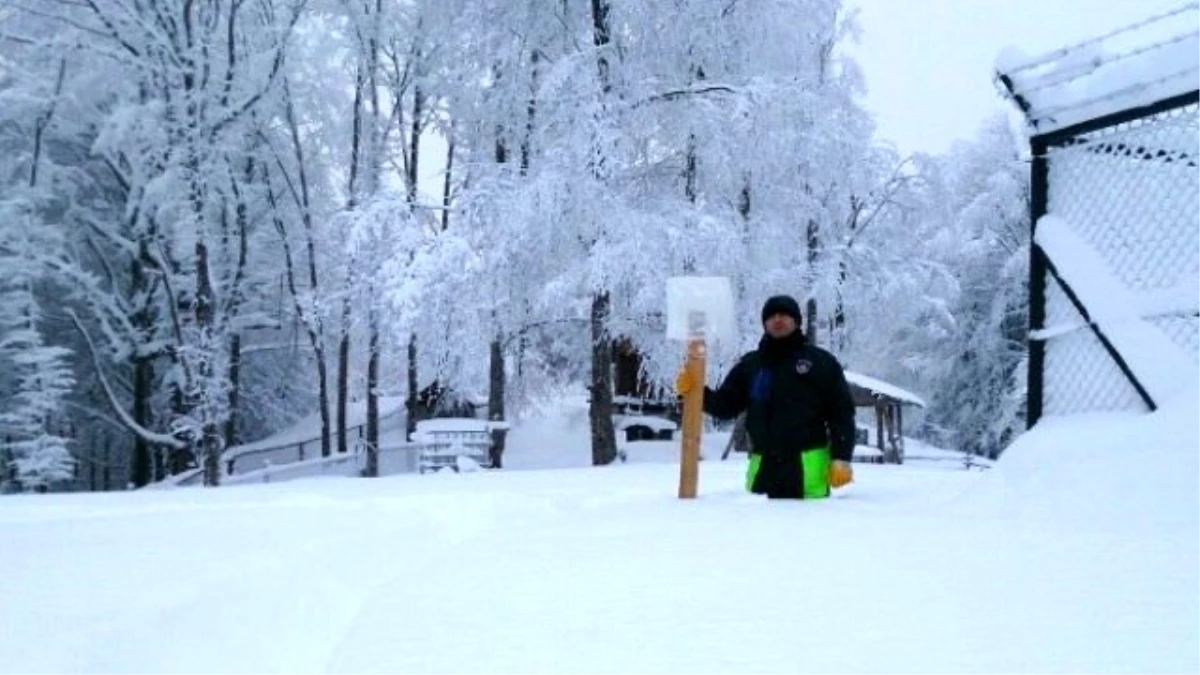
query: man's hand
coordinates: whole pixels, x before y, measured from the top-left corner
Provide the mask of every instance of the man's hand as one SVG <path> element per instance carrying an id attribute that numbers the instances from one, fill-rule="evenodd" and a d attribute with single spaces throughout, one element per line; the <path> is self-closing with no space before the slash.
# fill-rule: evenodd
<path id="1" fill-rule="evenodd" d="M 838 460 L 834 460 L 831 465 L 830 470 L 830 486 L 835 489 L 843 487 L 853 481 L 853 470 L 849 462 Z"/>
<path id="2" fill-rule="evenodd" d="M 675 381 L 675 391 L 680 396 L 686 396 L 693 388 L 694 384 L 691 375 L 685 366 L 679 372 Z"/>

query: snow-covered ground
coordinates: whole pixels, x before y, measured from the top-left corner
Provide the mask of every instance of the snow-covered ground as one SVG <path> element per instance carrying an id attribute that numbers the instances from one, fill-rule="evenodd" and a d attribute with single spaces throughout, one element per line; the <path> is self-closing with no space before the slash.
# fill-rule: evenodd
<path id="1" fill-rule="evenodd" d="M 362 479 L 331 478 L 237 487 L 18 497 L 0 499 L 0 672 L 963 672 L 1196 672 L 1200 667 L 1200 573 L 1197 394 L 1194 390 L 1153 416 L 1050 420 L 1018 441 L 990 471 L 968 473 L 946 462 L 856 466 L 857 482 L 828 501 L 768 502 L 741 492 L 744 456 L 719 461 L 724 435 L 708 435 L 698 500 L 674 499 L 678 470 L 670 443 L 629 444 L 629 463 L 588 468 L 586 416 L 571 397 L 513 428 L 505 471 Z"/>

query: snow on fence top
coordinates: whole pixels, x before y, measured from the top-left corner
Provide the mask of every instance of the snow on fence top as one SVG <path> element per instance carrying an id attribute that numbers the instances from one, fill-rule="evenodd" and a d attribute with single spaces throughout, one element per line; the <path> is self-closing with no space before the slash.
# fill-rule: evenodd
<path id="1" fill-rule="evenodd" d="M 1026 116 L 1034 135 L 1044 134 L 1077 124 L 1193 92 L 1200 88 L 1200 2 L 1190 2 L 1173 10 L 1080 43 L 1031 58 L 1012 47 L 1002 50 L 996 61 L 997 79 Z"/>

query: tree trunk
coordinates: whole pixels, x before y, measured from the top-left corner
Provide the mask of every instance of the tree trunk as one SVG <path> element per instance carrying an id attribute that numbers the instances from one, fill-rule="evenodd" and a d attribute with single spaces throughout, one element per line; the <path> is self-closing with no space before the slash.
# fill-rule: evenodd
<path id="1" fill-rule="evenodd" d="M 374 267 L 372 263 L 372 276 L 368 281 L 366 289 L 367 321 L 368 327 L 367 348 L 368 352 L 366 394 L 365 445 L 366 460 L 363 472 L 364 476 L 375 477 L 379 475 L 378 453 L 379 447 L 379 399 L 380 335 L 378 300 L 375 288 Z M 367 174 L 368 192 L 373 196 L 379 191 L 380 155 L 380 119 L 378 73 L 379 32 L 382 0 L 376 0 L 368 45 L 367 61 L 369 93 L 369 142 Z M 367 255 L 368 259 L 374 259 L 375 255 Z"/>
<path id="2" fill-rule="evenodd" d="M 348 411 L 350 339 L 350 303 L 348 299 L 343 302 L 341 334 L 338 347 L 338 376 L 336 402 L 336 420 L 338 432 L 337 453 L 342 454 L 348 452 Z"/>
<path id="3" fill-rule="evenodd" d="M 204 424 L 202 435 L 204 485 L 210 487 L 220 486 L 221 470 L 220 460 L 223 444 L 220 427 L 213 420 Z"/>
<path id="4" fill-rule="evenodd" d="M 848 347 L 848 336 L 846 330 L 846 318 L 843 291 L 846 285 L 848 274 L 844 258 L 839 264 L 838 286 L 836 290 L 836 302 L 831 324 L 831 333 L 829 345 L 836 352 L 843 352 Z"/>
<path id="5" fill-rule="evenodd" d="M 230 339 L 229 386 L 228 400 L 229 408 L 229 414 L 225 424 L 225 432 L 224 437 L 225 447 L 231 447 L 237 444 L 237 426 L 240 384 L 241 335 L 235 332 Z"/>
<path id="6" fill-rule="evenodd" d="M 592 25 L 593 43 L 599 52 L 597 62 L 602 92 L 606 94 L 611 90 L 610 66 L 606 49 L 611 41 L 611 35 L 609 17 L 610 5 L 609 0 L 591 0 Z"/>
<path id="7" fill-rule="evenodd" d="M 489 375 L 488 420 L 497 422 L 505 420 L 506 368 L 503 346 L 503 335 L 498 333 L 490 343 L 489 358 Z M 529 167 L 532 130 L 536 106 L 532 93 L 527 102 L 525 129 L 520 147 L 520 161 L 519 170 L 522 177 L 526 175 Z M 502 469 L 503 454 L 506 446 L 507 429 L 492 429 L 491 434 L 491 446 L 489 452 L 491 468 Z M 504 127 L 497 125 L 494 152 L 494 161 L 502 167 L 510 160 Z M 531 80 L 536 87 L 537 73 L 538 53 L 535 49 L 531 58 Z M 492 322 L 499 328 L 498 318 L 493 311 Z M 495 77 L 499 79 L 498 69 Z"/>
<path id="8" fill-rule="evenodd" d="M 289 87 L 285 79 L 284 91 L 287 98 L 285 110 L 296 163 L 299 193 L 293 195 L 301 212 L 301 219 L 305 232 L 309 292 L 315 295 L 318 290 L 318 274 L 315 251 L 316 245 L 304 152 L 300 137 Z M 313 312 L 305 322 L 316 362 L 318 382 L 319 413 L 321 421 L 321 457 L 328 457 L 331 453 L 331 420 L 329 407 L 328 370 L 324 329 L 324 318 L 320 312 Z M 287 255 L 288 278 L 297 313 L 303 320 L 305 312 L 299 301 L 295 286 L 290 250 L 286 244 L 286 231 L 282 231 Z M 273 194 L 268 189 L 268 197 L 273 200 Z"/>
<path id="9" fill-rule="evenodd" d="M 746 429 L 746 416 L 745 412 L 737 417 L 728 443 L 721 458 L 726 459 L 731 452 L 749 453 L 752 449 L 752 441 Z M 750 217 L 752 205 L 752 189 L 750 176 L 746 174 L 743 179 L 743 185 L 738 195 L 737 210 L 742 219 L 744 236 L 749 240 L 750 234 Z M 746 293 L 744 275 L 739 275 L 737 289 L 739 300 L 744 300 Z"/>
<path id="10" fill-rule="evenodd" d="M 367 382 L 366 439 L 366 460 L 363 475 L 369 477 L 379 476 L 379 416 L 378 393 L 380 357 L 380 333 L 378 312 L 371 308 L 368 320 L 369 325 Z"/>
<path id="11" fill-rule="evenodd" d="M 204 189 L 200 182 L 199 162 L 193 149 L 191 158 L 188 163 L 191 181 L 191 199 L 196 222 L 196 241 L 194 245 L 196 286 L 193 314 L 197 330 L 199 346 L 207 351 L 215 348 L 219 343 L 214 334 L 216 301 L 210 270 L 209 251 L 204 232 L 203 199 Z M 215 411 L 206 399 L 214 386 L 216 373 L 210 356 L 206 355 L 196 363 L 194 388 L 187 400 L 187 408 L 194 416 L 198 411 L 201 422 L 200 438 L 192 436 L 189 440 L 197 451 L 203 470 L 203 482 L 206 487 L 218 487 L 221 479 L 220 455 L 222 444 Z"/>
<path id="12" fill-rule="evenodd" d="M 230 174 L 230 190 L 236 201 L 235 214 L 238 248 L 237 260 L 232 280 L 227 290 L 230 300 L 225 311 L 230 320 L 236 320 L 240 313 L 244 299 L 243 285 L 249 261 L 250 245 L 249 238 L 251 226 L 249 220 L 249 208 L 242 190 Z M 228 393 L 228 417 L 225 421 L 223 445 L 226 449 L 237 444 L 238 437 L 238 408 L 240 396 L 240 365 L 242 341 L 241 335 L 237 328 L 233 327 L 229 338 Z M 246 161 L 244 169 L 244 180 L 247 185 L 254 183 L 257 172 L 255 162 L 253 158 Z"/>
<path id="13" fill-rule="evenodd" d="M 153 330 L 153 319 L 149 303 L 149 281 L 146 262 L 150 258 L 148 243 L 144 240 L 139 243 L 139 251 L 130 268 L 132 296 L 139 299 L 139 305 L 131 315 L 131 322 L 139 334 L 149 336 Z M 151 429 L 151 398 L 153 394 L 153 363 L 148 356 L 135 354 L 133 360 L 133 395 L 131 409 L 133 419 L 142 428 Z M 149 484 L 153 471 L 159 480 L 165 477 L 165 469 L 155 470 L 153 452 L 148 442 L 139 434 L 134 434 L 134 440 L 130 480 L 136 489 Z M 162 466 L 161 460 L 157 465 Z"/>
<path id="14" fill-rule="evenodd" d="M 418 197 L 419 169 L 419 159 L 422 131 L 422 117 L 424 113 L 424 95 L 419 84 L 414 87 L 412 103 L 412 114 L 409 127 L 409 141 L 407 171 L 405 178 L 409 208 L 415 209 Z M 407 375 L 408 389 L 406 402 L 408 413 L 406 421 L 406 438 L 415 432 L 417 421 L 424 415 L 418 409 L 419 377 L 417 351 L 417 334 L 413 332 L 410 336 L 407 352 Z M 443 217 L 443 227 L 448 226 L 448 220 L 444 212 Z M 415 58 L 420 61 L 419 49 Z M 450 185 L 447 181 L 444 189 Z"/>
<path id="15" fill-rule="evenodd" d="M 151 447 L 150 451 L 154 480 L 161 480 L 168 476 L 168 463 L 171 458 L 169 454 L 173 452 L 178 452 L 166 447 L 161 447 L 157 448 Z"/>
<path id="16" fill-rule="evenodd" d="M 215 299 L 210 275 L 208 248 L 203 238 L 199 238 L 195 244 L 196 296 L 194 315 L 200 338 L 201 344 L 211 349 L 219 343 L 213 334 Z M 203 467 L 204 485 L 208 487 L 219 487 L 221 476 L 220 456 L 223 446 L 221 432 L 214 411 L 204 399 L 202 392 L 198 405 L 202 422 L 200 439 L 193 439 L 193 443 L 198 442 Z M 200 362 L 196 374 L 203 389 L 210 389 L 213 385 L 214 371 L 210 361 L 206 359 Z M 200 188 L 194 188 L 197 196 Z M 190 405 L 193 410 L 198 406 Z"/>
<path id="17" fill-rule="evenodd" d="M 615 432 L 613 422 L 612 361 L 611 341 L 607 332 L 607 324 L 611 301 L 609 293 L 594 293 L 591 304 L 590 321 L 592 345 L 592 358 L 589 413 L 593 465 L 606 465 L 612 463 L 617 457 Z"/>
<path id="18" fill-rule="evenodd" d="M 361 63 L 356 70 L 356 74 L 351 131 L 351 155 L 348 169 L 347 184 L 348 193 L 347 198 L 347 210 L 353 210 L 359 203 L 359 185 L 361 166 L 364 153 L 363 144 L 364 140 L 363 119 L 363 97 L 366 84 L 366 75 Z"/>
<path id="19" fill-rule="evenodd" d="M 337 454 L 348 453 L 348 425 L 347 410 L 349 390 L 349 377 L 351 306 L 350 296 L 353 292 L 355 259 L 351 256 L 346 275 L 345 296 L 342 302 L 342 313 L 338 346 L 338 376 L 336 400 L 336 422 L 338 431 Z M 348 170 L 348 192 L 347 211 L 353 211 L 359 203 L 360 176 L 364 159 L 366 134 L 364 130 L 364 96 L 369 76 L 360 58 L 356 71 L 352 119 L 350 164 Z"/>
<path id="20" fill-rule="evenodd" d="M 526 104 L 526 123 L 520 149 L 520 171 L 522 176 L 526 175 L 530 166 L 531 160 L 533 134 L 537 108 L 536 99 L 540 79 L 539 75 L 540 49 L 533 49 L 530 55 L 530 73 L 531 79 L 530 94 Z"/>
<path id="21" fill-rule="evenodd" d="M 455 150 L 455 140 L 453 127 L 451 127 L 450 136 L 448 143 L 442 197 L 441 229 L 444 233 L 448 228 L 450 213 L 450 208 L 452 201 L 452 187 L 453 165 Z"/>
<path id="22" fill-rule="evenodd" d="M 408 201 L 411 206 L 416 204 L 418 193 L 420 144 L 422 132 L 422 123 L 424 96 L 419 85 L 414 88 L 412 118 L 410 122 L 410 141 L 408 175 L 406 179 L 408 193 Z"/>
<path id="23" fill-rule="evenodd" d="M 750 216 L 752 211 L 752 178 L 749 172 L 745 172 L 741 189 L 738 196 L 738 211 L 742 220 L 742 244 L 748 247 L 752 237 Z M 736 302 L 740 307 L 749 302 L 747 290 L 747 274 L 737 274 L 735 284 Z"/>
<path id="24" fill-rule="evenodd" d="M 104 451 L 101 475 L 101 489 L 109 492 L 111 484 L 110 478 L 111 446 L 111 437 L 106 435 L 104 443 Z"/>
<path id="25" fill-rule="evenodd" d="M 817 346 L 818 342 L 819 333 L 817 329 L 818 313 L 818 308 L 817 301 L 814 297 L 810 297 L 806 302 L 805 309 L 805 325 L 804 330 L 806 338 L 810 344 Z"/>
<path id="26" fill-rule="evenodd" d="M 505 420 L 505 362 L 502 341 L 498 338 L 492 341 L 490 347 L 488 417 L 490 421 L 498 422 Z M 502 458 L 505 448 L 507 430 L 502 429 L 493 429 L 491 433 L 492 441 L 490 452 L 491 467 L 497 469 L 502 468 Z"/>
<path id="27" fill-rule="evenodd" d="M 19 484 L 16 477 L 16 468 L 13 464 L 13 459 L 10 448 L 13 440 L 10 436 L 6 436 L 0 446 L 0 495 L 6 494 L 19 491 Z"/>
<path id="28" fill-rule="evenodd" d="M 328 367 L 326 361 L 325 351 L 323 347 L 315 351 L 318 380 L 319 415 L 321 422 L 321 457 L 329 457 L 332 452 L 332 428 L 331 415 L 329 407 Z"/>
<path id="29" fill-rule="evenodd" d="M 817 272 L 816 268 L 820 244 L 818 222 L 814 219 L 809 219 L 807 225 L 807 253 L 808 273 L 810 280 L 815 281 Z M 811 295 L 806 303 L 805 334 L 810 344 L 816 345 L 818 337 L 818 310 L 816 297 Z"/>
<path id="30" fill-rule="evenodd" d="M 132 415 L 135 422 L 142 428 L 151 428 L 151 403 L 153 375 L 153 364 L 146 358 L 137 358 L 133 365 L 133 390 Z M 135 488 L 142 487 L 150 483 L 154 460 L 149 443 L 139 434 L 134 434 L 134 441 L 131 471 L 131 481 Z M 163 474 L 156 477 L 160 480 L 165 477 L 165 468 L 160 468 L 158 473 Z M 161 460 L 158 465 L 162 467 Z"/>
<path id="31" fill-rule="evenodd" d="M 611 298 L 607 290 L 600 289 L 593 292 L 590 312 L 591 352 L 591 373 L 589 413 L 593 465 L 608 465 L 617 458 L 615 431 L 613 426 L 612 347 L 607 325 L 611 306 Z M 597 65 L 602 94 L 607 97 L 612 87 L 608 50 L 611 40 L 609 17 L 609 0 L 591 0 L 592 30 L 593 43 L 597 50 Z M 592 167 L 596 180 L 601 180 L 605 168 L 604 156 L 598 156 Z"/>
<path id="32" fill-rule="evenodd" d="M 416 431 L 416 423 L 418 419 L 418 366 L 417 335 L 412 333 L 407 348 L 407 382 L 406 405 L 407 412 L 406 419 L 406 440 Z"/>

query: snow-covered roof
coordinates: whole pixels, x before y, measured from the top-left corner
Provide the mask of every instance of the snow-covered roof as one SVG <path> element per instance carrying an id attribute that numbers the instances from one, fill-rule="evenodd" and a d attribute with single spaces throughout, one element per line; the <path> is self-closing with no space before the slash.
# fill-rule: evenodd
<path id="1" fill-rule="evenodd" d="M 421 420 L 416 423 L 417 432 L 432 432 L 436 433 L 453 432 L 489 432 L 494 429 L 506 429 L 510 427 L 509 423 L 502 421 L 492 421 L 474 418 L 452 417 L 454 418 L 437 418 Z"/>
<path id="2" fill-rule="evenodd" d="M 875 394 L 887 396 L 900 401 L 910 403 L 922 407 L 926 407 L 926 402 L 918 395 L 886 382 L 855 372 L 847 370 L 845 375 L 848 382 L 868 390 Z"/>
<path id="3" fill-rule="evenodd" d="M 667 430 L 678 430 L 678 424 L 666 418 L 653 416 L 635 416 L 614 416 L 615 426 L 618 430 L 623 430 L 635 426 L 643 426 L 656 431 Z"/>
<path id="4" fill-rule="evenodd" d="M 883 450 L 873 446 L 858 444 L 853 448 L 853 455 L 857 457 L 882 457 L 884 454 Z"/>
<path id="5" fill-rule="evenodd" d="M 997 77 L 1007 93 L 1026 115 L 1033 134 L 1043 134 L 1108 115 L 1147 105 L 1200 90 L 1200 3 L 1191 2 L 1174 9 L 1070 47 L 1066 47 L 1032 58 L 1009 46 L 996 59 Z"/>

